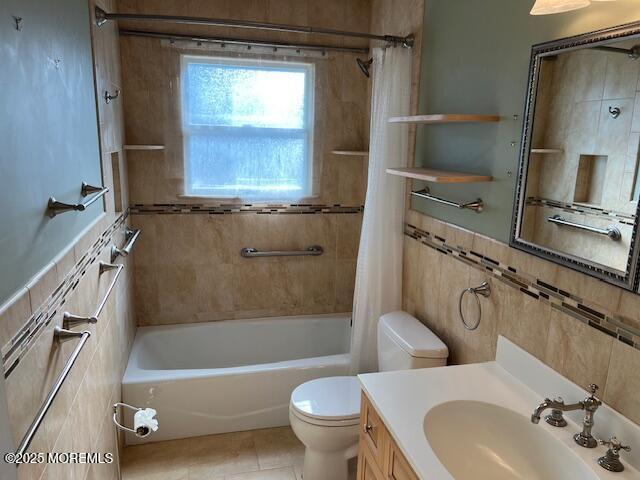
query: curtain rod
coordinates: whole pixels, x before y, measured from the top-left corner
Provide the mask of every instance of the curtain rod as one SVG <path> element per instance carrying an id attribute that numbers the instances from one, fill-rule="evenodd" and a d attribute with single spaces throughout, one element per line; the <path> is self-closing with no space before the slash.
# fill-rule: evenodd
<path id="1" fill-rule="evenodd" d="M 378 35 L 366 33 L 300 26 L 228 19 L 159 15 L 107 13 L 99 7 L 95 7 L 96 25 L 100 26 L 111 20 L 155 21 L 160 22 L 228 27 L 265 30 L 307 34 L 314 34 L 342 36 L 367 39 L 386 42 L 396 46 L 411 48 L 414 43 L 413 35 L 402 37 L 387 35 Z"/>
<path id="2" fill-rule="evenodd" d="M 196 36 L 189 35 L 135 30 L 119 30 L 120 35 L 164 39 L 168 40 L 191 41 L 201 43 L 208 43 L 238 45 L 254 46 L 272 48 L 276 51 L 279 49 L 286 49 L 316 51 L 324 52 L 329 51 L 358 54 L 365 54 L 369 53 L 369 48 L 356 48 L 335 46 L 304 44 L 299 43 L 295 44 L 283 42 L 279 42 L 256 40 L 250 40 L 222 37 Z"/>

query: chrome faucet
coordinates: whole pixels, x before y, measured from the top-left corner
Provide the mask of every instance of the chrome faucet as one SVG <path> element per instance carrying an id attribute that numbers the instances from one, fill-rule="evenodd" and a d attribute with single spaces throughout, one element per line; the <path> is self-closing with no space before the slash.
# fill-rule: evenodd
<path id="1" fill-rule="evenodd" d="M 563 427 L 567 425 L 566 420 L 562 417 L 562 412 L 580 410 L 585 410 L 585 415 L 583 421 L 583 428 L 582 432 L 575 434 L 574 439 L 576 443 L 585 448 L 593 448 L 597 447 L 598 443 L 591 433 L 594 422 L 593 418 L 596 411 L 603 403 L 594 396 L 599 387 L 594 384 L 589 384 L 588 389 L 590 396 L 580 402 L 573 404 L 566 405 L 563 399 L 559 398 L 555 400 L 545 399 L 534 411 L 531 417 L 532 423 L 538 424 L 540 420 L 542 412 L 548 409 L 552 410 L 551 414 L 545 417 L 545 421 L 549 424 L 558 427 Z"/>

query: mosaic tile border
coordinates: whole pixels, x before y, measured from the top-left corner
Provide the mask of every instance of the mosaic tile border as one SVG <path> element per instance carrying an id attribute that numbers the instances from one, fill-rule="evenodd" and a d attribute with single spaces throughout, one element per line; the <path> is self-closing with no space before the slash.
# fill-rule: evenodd
<path id="1" fill-rule="evenodd" d="M 446 255 L 450 255 L 460 261 L 472 267 L 486 272 L 494 278 L 519 291 L 579 320 L 585 324 L 626 344 L 640 350 L 640 331 L 628 325 L 628 321 L 623 317 L 615 313 L 594 305 L 577 296 L 546 283 L 526 273 L 518 271 L 513 267 L 477 253 L 473 251 L 449 245 L 445 239 L 405 222 L 404 234 L 413 239 Z"/>
<path id="2" fill-rule="evenodd" d="M 50 323 L 66 302 L 70 295 L 76 288 L 90 266 L 94 263 L 105 248 L 111 245 L 112 239 L 125 222 L 128 215 L 126 211 L 114 221 L 99 237 L 65 277 L 61 284 L 57 287 L 47 299 L 32 315 L 20 329 L 5 345 L 0 348 L 0 354 L 2 358 L 2 365 L 5 378 L 9 376 L 28 352 L 41 333 Z"/>
<path id="3" fill-rule="evenodd" d="M 130 213 L 147 215 L 152 214 L 207 214 L 211 215 L 240 214 L 252 213 L 257 214 L 339 214 L 360 213 L 364 211 L 364 206 L 347 206 L 339 204 L 334 204 L 330 205 L 324 204 L 226 204 L 216 205 L 194 204 L 135 204 L 130 207 Z"/>
<path id="4" fill-rule="evenodd" d="M 622 224 L 633 226 L 635 225 L 635 215 L 603 209 L 597 207 L 579 204 L 562 202 L 545 198 L 535 197 L 528 197 L 526 201 L 526 206 L 546 206 L 552 208 L 557 208 L 570 213 L 609 218 Z"/>

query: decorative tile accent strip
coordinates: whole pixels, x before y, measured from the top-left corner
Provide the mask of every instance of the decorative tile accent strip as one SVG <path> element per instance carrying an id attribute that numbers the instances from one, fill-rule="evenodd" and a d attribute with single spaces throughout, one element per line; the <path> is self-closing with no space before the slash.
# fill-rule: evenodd
<path id="1" fill-rule="evenodd" d="M 547 206 L 547 207 L 560 209 L 568 213 L 604 217 L 620 223 L 633 226 L 635 223 L 635 215 L 608 210 L 592 206 L 580 204 L 562 202 L 554 200 L 536 197 L 527 197 L 526 204 L 530 206 Z"/>
<path id="2" fill-rule="evenodd" d="M 579 320 L 587 325 L 640 350 L 640 331 L 628 325 L 626 320 L 618 314 L 589 303 L 577 296 L 559 289 L 523 272 L 519 272 L 514 268 L 500 262 L 477 253 L 447 244 L 446 240 L 409 224 L 405 223 L 404 234 L 426 246 L 433 248 L 446 255 L 450 255 L 474 268 L 481 270 L 507 285 Z"/>
<path id="3" fill-rule="evenodd" d="M 102 233 L 66 276 L 62 282 L 49 297 L 32 315 L 8 343 L 0 348 L 0 354 L 2 358 L 2 368 L 6 379 L 28 352 L 30 348 L 43 330 L 47 327 L 65 303 L 69 296 L 76 288 L 89 267 L 97 260 L 103 249 L 111 245 L 112 238 L 125 222 L 129 213 L 125 212 Z"/>
<path id="4" fill-rule="evenodd" d="M 154 204 L 150 205 L 140 204 L 133 204 L 130 209 L 130 214 L 207 214 L 214 215 L 248 213 L 261 214 L 331 214 L 354 213 L 362 213 L 364 206 L 345 206 L 338 204 L 331 205 L 317 204 L 223 204 L 214 206 L 202 204 Z"/>

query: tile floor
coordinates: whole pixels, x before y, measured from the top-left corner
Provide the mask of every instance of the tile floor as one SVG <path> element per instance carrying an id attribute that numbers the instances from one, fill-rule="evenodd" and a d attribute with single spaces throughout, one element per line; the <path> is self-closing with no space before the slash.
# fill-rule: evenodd
<path id="1" fill-rule="evenodd" d="M 169 441 L 126 447 L 123 452 L 122 465 L 122 480 L 301 480 L 304 448 L 289 427 L 281 427 L 244 432 L 239 432 Z M 350 478 L 355 479 L 355 461 L 350 461 Z"/>

